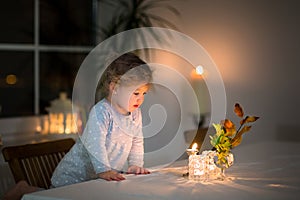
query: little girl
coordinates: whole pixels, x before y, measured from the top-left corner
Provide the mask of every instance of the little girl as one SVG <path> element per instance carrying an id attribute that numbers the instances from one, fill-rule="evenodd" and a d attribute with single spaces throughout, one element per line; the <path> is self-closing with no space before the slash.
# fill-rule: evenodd
<path id="1" fill-rule="evenodd" d="M 144 100 L 144 96 L 149 88 L 152 77 L 152 73 L 148 65 L 138 57 L 132 53 L 127 53 L 122 55 L 112 62 L 103 74 L 99 84 L 99 89 L 101 100 L 92 107 L 86 126 L 83 133 L 69 152 L 64 157 L 55 170 L 51 180 L 53 186 L 57 187 L 76 183 L 98 178 L 104 179 L 108 181 L 118 181 L 126 179 L 121 173 L 127 160 L 128 164 L 127 173 L 142 174 L 146 174 L 150 173 L 147 169 L 143 168 L 143 156 L 144 152 L 142 126 L 142 116 L 139 108 Z"/>

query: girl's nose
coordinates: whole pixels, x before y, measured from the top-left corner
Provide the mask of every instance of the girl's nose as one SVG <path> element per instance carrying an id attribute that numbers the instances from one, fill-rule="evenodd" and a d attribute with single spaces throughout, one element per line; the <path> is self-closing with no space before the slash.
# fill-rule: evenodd
<path id="1" fill-rule="evenodd" d="M 143 96 L 139 96 L 137 99 L 137 102 L 139 102 L 143 101 L 144 97 Z"/>

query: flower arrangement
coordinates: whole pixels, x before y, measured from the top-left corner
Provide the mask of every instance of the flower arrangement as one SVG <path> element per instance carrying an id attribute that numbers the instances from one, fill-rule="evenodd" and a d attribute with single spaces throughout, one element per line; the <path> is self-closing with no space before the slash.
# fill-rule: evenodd
<path id="1" fill-rule="evenodd" d="M 239 123 L 240 125 L 238 129 L 237 130 L 235 125 L 232 121 L 228 119 L 222 120 L 220 124 L 213 124 L 214 127 L 216 132 L 214 136 L 210 136 L 210 142 L 212 146 L 213 146 L 217 153 L 217 158 L 216 164 L 222 167 L 224 167 L 228 168 L 229 164 L 227 159 L 230 153 L 231 149 L 232 149 L 240 144 L 242 140 L 242 135 L 246 132 L 250 131 L 251 127 L 253 127 L 248 124 L 255 122 L 260 117 L 252 116 L 245 116 L 244 118 L 244 113 L 243 108 L 239 105 L 241 104 L 236 103 L 234 107 L 234 113 L 241 119 Z"/>

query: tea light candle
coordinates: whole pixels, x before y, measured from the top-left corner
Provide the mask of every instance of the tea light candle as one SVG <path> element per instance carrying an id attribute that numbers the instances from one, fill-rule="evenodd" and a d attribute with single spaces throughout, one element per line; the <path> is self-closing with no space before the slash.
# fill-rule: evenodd
<path id="1" fill-rule="evenodd" d="M 194 143 L 192 147 L 192 149 L 187 149 L 186 151 L 189 156 L 192 155 L 196 155 L 198 152 L 197 146 L 198 147 L 197 143 Z"/>
<path id="2" fill-rule="evenodd" d="M 203 171 L 203 167 L 204 169 L 203 163 L 200 157 L 200 155 L 190 155 L 189 158 L 189 179 L 196 180 L 200 180 L 201 176 L 204 172 Z"/>
<path id="3" fill-rule="evenodd" d="M 197 143 L 194 143 L 191 149 L 187 149 L 186 151 L 189 156 L 188 167 L 189 180 L 190 179 L 194 179 L 197 177 L 195 176 L 201 175 L 201 171 L 199 171 L 201 159 L 200 161 L 200 155 L 197 155 L 198 151 L 197 147 L 198 147 Z"/>
<path id="4" fill-rule="evenodd" d="M 197 143 L 193 143 L 192 149 L 187 149 L 187 152 L 189 156 L 188 165 L 188 178 L 192 180 L 201 181 L 215 180 L 215 175 L 217 172 L 217 168 L 215 164 L 214 163 L 215 151 L 205 151 L 201 153 L 203 154 L 197 155 L 198 151 L 197 147 Z"/>

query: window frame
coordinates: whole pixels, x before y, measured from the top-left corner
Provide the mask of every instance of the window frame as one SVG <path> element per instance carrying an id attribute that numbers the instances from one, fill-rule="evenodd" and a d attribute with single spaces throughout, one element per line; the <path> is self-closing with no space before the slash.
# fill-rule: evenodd
<path id="1" fill-rule="evenodd" d="M 33 88 L 34 94 L 34 105 L 33 109 L 34 111 L 34 115 L 40 115 L 40 105 L 39 101 L 40 97 L 40 79 L 39 75 L 40 71 L 40 54 L 44 52 L 48 52 L 77 53 L 89 53 L 95 46 L 65 45 L 44 45 L 39 43 L 40 37 L 40 0 L 34 0 L 33 6 L 35 7 L 33 9 L 34 13 L 33 18 L 34 22 L 33 31 L 33 44 L 27 43 L 26 44 L 20 43 L 0 43 L 0 51 L 12 51 L 10 52 L 28 51 L 33 53 L 33 73 L 34 81 L 33 79 L 34 90 Z M 97 24 L 96 22 L 97 0 L 91 0 L 93 6 L 92 10 L 93 14 L 93 20 L 95 25 Z M 96 38 L 96 34 L 94 37 Z"/>

